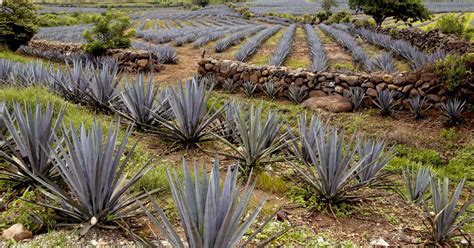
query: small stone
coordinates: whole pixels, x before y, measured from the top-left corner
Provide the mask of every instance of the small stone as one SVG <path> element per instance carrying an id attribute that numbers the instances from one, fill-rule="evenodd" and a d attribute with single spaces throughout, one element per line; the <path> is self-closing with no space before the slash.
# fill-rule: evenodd
<path id="1" fill-rule="evenodd" d="M 372 88 L 368 88 L 366 92 L 366 93 L 368 96 L 377 97 L 378 94 L 376 90 Z"/>
<path id="2" fill-rule="evenodd" d="M 354 76 L 349 76 L 344 74 L 340 74 L 339 77 L 340 80 L 347 83 L 352 86 L 356 84 L 358 82 L 359 78 L 360 77 Z"/>
<path id="3" fill-rule="evenodd" d="M 311 92 L 310 90 L 310 94 L 309 92 L 310 97 L 318 97 L 327 96 L 327 95 L 324 91 L 318 90 L 312 90 Z"/>
<path id="4" fill-rule="evenodd" d="M 430 83 L 428 82 L 424 83 L 421 87 L 421 89 L 423 89 L 424 90 L 429 88 L 430 87 Z"/>
<path id="5" fill-rule="evenodd" d="M 340 93 L 338 94 L 342 94 L 344 90 L 345 89 L 341 86 L 336 86 L 335 88 L 335 92 Z"/>
<path id="6" fill-rule="evenodd" d="M 402 90 L 402 93 L 408 93 L 413 87 L 413 85 L 411 84 L 404 86 Z"/>
<path id="7" fill-rule="evenodd" d="M 386 87 L 390 90 L 398 90 L 399 88 L 399 87 L 393 84 L 390 84 Z"/>
<path id="8" fill-rule="evenodd" d="M 440 102 L 441 98 L 441 97 L 435 94 L 428 94 L 426 95 L 427 99 L 428 99 L 434 102 Z"/>
<path id="9" fill-rule="evenodd" d="M 27 229 L 26 228 L 23 224 L 19 223 L 12 225 L 11 227 L 7 229 L 2 232 L 3 237 L 5 240 L 9 240 L 13 239 L 18 242 L 19 241 L 26 239 L 29 239 L 33 237 L 32 232 Z"/>
<path id="10" fill-rule="evenodd" d="M 98 246 L 99 244 L 99 242 L 93 239 L 93 240 L 90 241 L 91 245 L 94 246 Z"/>
<path id="11" fill-rule="evenodd" d="M 418 96 L 419 94 L 419 93 L 416 88 L 412 88 L 410 91 L 410 96 Z"/>
<path id="12" fill-rule="evenodd" d="M 205 64 L 205 69 L 208 71 L 212 69 L 213 68 L 213 64 L 209 63 Z"/>
<path id="13" fill-rule="evenodd" d="M 377 91 L 383 91 L 381 90 L 385 89 L 386 85 L 385 83 L 381 83 L 376 86 Z"/>
<path id="14" fill-rule="evenodd" d="M 386 241 L 381 238 L 378 238 L 378 239 L 371 241 L 370 245 L 372 246 L 381 247 L 388 247 L 389 245 Z"/>
<path id="15" fill-rule="evenodd" d="M 387 74 L 382 77 L 382 78 L 385 83 L 392 84 L 394 81 L 394 77 L 391 75 Z"/>
<path id="16" fill-rule="evenodd" d="M 148 59 L 141 59 L 137 61 L 137 65 L 142 68 L 145 68 L 148 64 Z"/>
<path id="17" fill-rule="evenodd" d="M 361 87 L 372 88 L 374 88 L 375 87 L 373 83 L 369 82 L 368 82 L 361 84 Z"/>
<path id="18" fill-rule="evenodd" d="M 298 86 L 304 85 L 303 84 L 303 79 L 302 78 L 298 78 L 295 80 L 295 84 Z"/>

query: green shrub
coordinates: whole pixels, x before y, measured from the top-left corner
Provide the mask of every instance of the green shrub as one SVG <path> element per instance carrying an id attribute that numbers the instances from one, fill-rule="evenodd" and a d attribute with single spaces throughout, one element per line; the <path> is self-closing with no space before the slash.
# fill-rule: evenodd
<path id="1" fill-rule="evenodd" d="M 453 14 L 447 14 L 442 16 L 437 22 L 436 27 L 443 33 L 450 34 L 454 34 L 458 36 L 462 36 L 465 32 L 465 25 L 466 19 L 462 16 L 458 16 L 457 14 L 451 13 Z"/>
<path id="2" fill-rule="evenodd" d="M 376 26 L 375 20 L 366 18 L 360 18 L 362 19 L 357 19 L 353 20 L 353 23 L 356 27 L 361 28 L 375 28 Z"/>
<path id="3" fill-rule="evenodd" d="M 95 25 L 93 29 L 85 31 L 83 35 L 87 42 L 84 48 L 86 52 L 95 55 L 100 55 L 104 53 L 109 49 L 120 48 L 128 48 L 131 44 L 131 38 L 135 34 L 134 30 L 129 30 L 131 26 L 130 18 L 129 17 L 118 12 L 108 11 L 95 20 Z"/>
<path id="4" fill-rule="evenodd" d="M 461 84 L 468 83 L 472 75 L 472 69 L 467 65 L 471 63 L 474 59 L 473 55 L 468 53 L 461 56 L 448 54 L 444 60 L 437 61 L 435 67 L 435 73 L 441 77 L 445 79 L 445 86 L 448 91 L 455 91 Z"/>
<path id="5" fill-rule="evenodd" d="M 331 14 L 325 11 L 320 11 L 316 13 L 316 17 L 318 18 L 319 22 L 320 22 L 324 21 L 328 19 L 330 15 Z"/>
<path id="6" fill-rule="evenodd" d="M 450 160 L 448 164 L 442 172 L 442 174 L 452 179 L 459 180 L 466 178 L 466 183 L 471 189 L 474 185 L 474 146 L 471 145 L 458 151 L 454 157 Z"/>
<path id="7" fill-rule="evenodd" d="M 279 177 L 275 175 L 270 175 L 266 172 L 263 171 L 258 174 L 256 178 L 257 188 L 258 188 L 266 192 L 269 192 L 277 194 L 282 194 L 286 192 L 288 188 L 286 182 L 282 179 Z"/>
<path id="8" fill-rule="evenodd" d="M 0 43 L 15 51 L 22 45 L 24 45 L 28 43 L 37 31 L 37 25 L 38 21 L 35 10 L 35 6 L 28 0 L 6 0 L 0 7 Z"/>
<path id="9" fill-rule="evenodd" d="M 328 24 L 341 23 L 351 22 L 352 20 L 352 14 L 346 10 L 345 10 L 332 14 L 328 19 Z"/>
<path id="10" fill-rule="evenodd" d="M 403 158 L 407 158 L 408 160 L 412 162 L 421 163 L 426 166 L 430 165 L 435 167 L 439 167 L 443 165 L 443 160 L 442 160 L 440 155 L 437 151 L 430 149 L 424 149 L 412 147 L 410 147 L 402 145 L 398 145 L 395 152 L 397 155 L 397 157 Z M 406 167 L 406 163 L 402 168 Z"/>

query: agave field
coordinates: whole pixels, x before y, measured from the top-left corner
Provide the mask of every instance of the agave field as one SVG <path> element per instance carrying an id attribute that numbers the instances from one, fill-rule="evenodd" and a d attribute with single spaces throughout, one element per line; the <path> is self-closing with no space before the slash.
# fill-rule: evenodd
<path id="1" fill-rule="evenodd" d="M 304 15 L 321 8 L 321 1 L 257 1 L 235 4 L 248 7 L 255 15 L 249 18 L 224 5 L 213 5 L 192 11 L 181 8 L 133 8 L 128 14 L 136 31 L 128 50 L 142 51 L 155 56 L 164 68 L 158 72 L 122 70 L 118 61 L 111 57 L 95 57 L 75 49 L 86 42 L 82 34 L 94 24 L 42 27 L 34 37 L 35 41 L 70 48 L 67 52 L 25 45 L 7 59 L 0 52 L 0 213 L 1 247 L 48 247 L 117 246 L 140 247 L 292 247 L 445 246 L 472 247 L 473 224 L 474 148 L 472 101 L 453 93 L 435 103 L 424 95 L 402 97 L 399 92 L 386 87 L 373 87 L 376 95 L 370 95 L 365 86 L 348 85 L 347 90 L 337 96 L 348 101 L 353 112 L 334 113 L 321 108 L 308 108 L 307 103 L 318 96 L 305 85 L 294 82 L 240 80 L 218 74 L 197 75 L 198 68 L 209 69 L 207 64 L 198 63 L 202 59 L 231 61 L 239 72 L 244 62 L 251 66 L 264 66 L 270 70 L 291 68 L 291 73 L 312 72 L 319 81 L 328 74 L 393 76 L 419 72 L 456 55 L 441 49 L 422 49 L 406 40 L 349 23 L 327 24 L 297 23 L 283 17 L 260 15 L 271 12 Z M 462 1 L 423 1 L 433 13 L 474 11 L 472 4 Z M 84 7 L 47 6 L 41 12 L 98 13 L 106 10 L 88 5 Z M 336 10 L 348 9 L 347 1 L 338 1 Z M 389 19 L 386 25 L 397 25 Z"/>

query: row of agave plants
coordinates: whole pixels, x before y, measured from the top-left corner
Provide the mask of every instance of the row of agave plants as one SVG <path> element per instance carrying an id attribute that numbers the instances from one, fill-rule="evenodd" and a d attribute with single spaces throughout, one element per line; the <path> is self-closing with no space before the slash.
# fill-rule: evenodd
<path id="1" fill-rule="evenodd" d="M 400 92 L 386 89 L 384 90 L 377 90 L 377 96 L 370 101 L 379 109 L 382 116 L 392 116 L 403 103 L 403 97 Z M 439 108 L 443 116 L 445 123 L 449 125 L 461 125 L 464 121 L 463 116 L 464 108 L 466 101 L 456 98 L 451 98 L 446 101 L 441 103 Z M 274 100 L 280 95 L 283 89 L 279 84 L 272 81 L 268 81 L 262 84 L 257 84 L 250 81 L 245 81 L 240 87 L 245 96 L 252 98 L 260 92 L 264 93 L 270 100 Z M 426 113 L 433 105 L 429 103 L 427 98 L 419 95 L 409 98 L 408 107 L 414 119 L 419 120 L 425 117 Z M 364 104 L 364 100 L 368 97 L 364 88 L 355 86 L 351 88 L 343 95 L 350 100 L 354 111 L 360 110 Z M 299 104 L 306 100 L 309 96 L 309 89 L 305 86 L 289 85 L 286 97 L 295 104 Z M 223 89 L 230 93 L 234 93 L 239 89 L 239 85 L 230 80 L 226 80 L 222 85 Z"/>
<path id="2" fill-rule="evenodd" d="M 94 121 L 91 128 L 61 125 L 64 109 L 55 115 L 51 104 L 22 107 L 19 103 L 3 103 L 1 109 L 2 148 L 0 153 L 6 164 L 0 171 L 2 179 L 15 183 L 15 188 L 33 184 L 42 188 L 48 201 L 36 203 L 54 209 L 61 221 L 83 224 L 82 234 L 94 226 L 103 227 L 118 225 L 125 219 L 146 214 L 174 247 L 185 247 L 183 240 L 193 247 L 223 247 L 246 246 L 271 219 L 270 218 L 243 242 L 243 238 L 263 207 L 264 201 L 252 213 L 246 214 L 255 183 L 252 179 L 252 171 L 264 169 L 264 164 L 286 160 L 320 199 L 329 206 L 361 197 L 360 189 L 385 185 L 389 174 L 383 170 L 393 156 L 394 147 L 388 148 L 384 141 L 368 139 L 354 135 L 348 142 L 343 131 L 325 124 L 318 116 L 300 115 L 298 129 L 283 122 L 280 114 L 272 109 L 265 112 L 261 106 L 249 106 L 231 101 L 221 104 L 211 100 L 208 78 L 194 78 L 175 88 L 155 89 L 152 79 L 138 74 L 133 85 L 127 83 L 123 89 L 119 89 L 120 75 L 114 63 L 106 62 L 92 69 L 77 62 L 61 75 L 57 70 L 48 77 L 51 82 L 28 80 L 47 86 L 68 100 L 89 105 L 99 111 L 114 112 L 130 121 L 123 137 L 119 139 L 120 126 L 111 124 L 105 137 L 101 125 Z M 193 175 L 183 161 L 185 175 L 182 180 L 169 170 L 168 177 L 185 236 L 181 237 L 152 196 L 159 191 L 132 193 L 131 188 L 151 167 L 148 161 L 130 178 L 123 172 L 135 149 L 125 152 L 128 140 L 134 128 L 142 132 L 160 134 L 176 144 L 199 147 L 202 142 L 217 141 L 230 148 L 230 152 L 212 152 L 237 160 L 237 166 L 229 168 L 221 189 L 219 183 L 219 162 L 216 158 L 209 177 L 204 169 L 200 177 L 196 164 Z M 431 241 L 438 244 L 447 242 L 469 218 L 458 222 L 473 200 L 465 201 L 463 208 L 458 209 L 464 181 L 460 182 L 450 198 L 447 178 L 442 184 L 427 168 L 421 167 L 417 170 L 410 167 L 404 172 L 410 199 L 426 206 L 426 217 L 431 223 Z M 12 70 L 1 81 L 13 85 L 25 70 Z M 237 177 L 240 170 L 248 178 L 242 191 Z"/>

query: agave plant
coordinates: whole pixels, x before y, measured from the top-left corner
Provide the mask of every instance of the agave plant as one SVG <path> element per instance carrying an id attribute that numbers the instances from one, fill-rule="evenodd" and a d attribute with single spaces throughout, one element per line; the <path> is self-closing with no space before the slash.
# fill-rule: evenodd
<path id="1" fill-rule="evenodd" d="M 298 138 L 292 130 L 291 126 L 287 126 L 289 141 L 287 141 L 291 153 L 299 158 L 306 163 L 311 163 L 311 157 L 310 152 L 307 146 L 311 147 L 313 151 L 316 150 L 316 137 L 320 135 L 324 135 L 328 125 L 324 123 L 319 116 L 312 115 L 308 123 L 308 121 L 306 113 L 299 115 L 298 122 L 298 128 L 300 136 Z"/>
<path id="2" fill-rule="evenodd" d="M 457 206 L 459 203 L 465 180 L 462 180 L 457 186 L 453 194 L 449 197 L 449 179 L 445 178 L 442 184 L 439 178 L 437 180 L 433 175 L 431 178 L 431 187 L 432 211 L 425 205 L 426 214 L 427 220 L 431 227 L 431 240 L 436 245 L 443 245 L 448 243 L 451 237 L 461 235 L 460 233 L 456 234 L 463 225 L 473 220 L 474 220 L 473 215 L 462 218 L 463 215 L 474 201 L 474 198 L 466 199 L 458 211 Z"/>
<path id="3" fill-rule="evenodd" d="M 441 109 L 446 120 L 446 123 L 450 125 L 459 125 L 463 123 L 462 113 L 464 109 L 465 101 L 462 101 L 458 99 L 451 99 L 441 105 Z"/>
<path id="4" fill-rule="evenodd" d="M 248 207 L 255 185 L 249 178 L 243 189 L 238 181 L 238 170 L 232 171 L 229 166 L 221 189 L 221 177 L 219 169 L 219 162 L 216 158 L 209 177 L 204 169 L 200 175 L 197 164 L 194 165 L 194 180 L 185 160 L 183 161 L 184 177 L 182 182 L 176 174 L 172 175 L 168 170 L 168 178 L 171 188 L 173 198 L 185 233 L 183 242 L 178 232 L 154 199 L 149 197 L 154 210 L 150 211 L 142 205 L 149 218 L 165 239 L 169 241 L 172 247 L 201 247 L 205 248 L 218 247 L 226 248 L 247 246 L 269 222 L 270 218 L 245 240 L 242 240 L 252 224 L 256 219 L 266 200 L 264 198 L 255 210 L 249 212 Z M 266 240 L 259 245 L 267 244 L 272 240 Z M 151 212 L 156 212 L 159 218 L 155 217 Z M 163 246 L 162 242 L 157 238 L 158 243 Z"/>
<path id="5" fill-rule="evenodd" d="M 289 86 L 288 95 L 290 99 L 293 103 L 298 104 L 302 103 L 307 97 L 309 93 L 308 92 L 308 88 L 305 86 L 300 87 L 293 85 Z"/>
<path id="6" fill-rule="evenodd" d="M 242 86 L 244 92 L 247 97 L 253 97 L 255 95 L 258 85 L 253 83 L 252 81 L 245 81 Z"/>
<path id="7" fill-rule="evenodd" d="M 94 226 L 103 227 L 126 218 L 133 217 L 143 213 L 136 202 L 147 197 L 147 195 L 138 193 L 129 194 L 131 187 L 147 172 L 149 163 L 145 163 L 133 176 L 129 177 L 124 173 L 124 169 L 133 154 L 135 146 L 124 155 L 125 149 L 131 133 L 131 126 L 126 129 L 122 139 L 116 148 L 120 128 L 118 123 L 114 128 L 113 121 L 110 125 L 106 137 L 103 137 L 103 131 L 101 125 L 94 120 L 89 131 L 82 123 L 79 131 L 71 124 L 70 129 L 63 128 L 62 143 L 55 148 L 54 158 L 61 175 L 67 186 L 67 191 L 49 180 L 41 178 L 36 179 L 48 190 L 44 190 L 45 195 L 53 201 L 38 204 L 55 210 L 63 221 L 83 224 L 81 231 L 82 235 Z"/>
<path id="8" fill-rule="evenodd" d="M 430 181 L 431 175 L 430 168 L 420 166 L 415 172 L 415 167 L 413 164 L 410 169 L 410 165 L 404 170 L 403 174 L 407 190 L 409 200 L 416 203 L 416 204 L 420 204 L 424 199 L 427 191 L 430 185 Z"/>
<path id="9" fill-rule="evenodd" d="M 426 98 L 420 96 L 416 96 L 416 97 L 411 98 L 409 102 L 410 106 L 410 109 L 412 113 L 414 118 L 418 120 L 423 118 L 424 116 L 424 111 L 426 111 L 429 107 L 430 106 L 426 107 Z"/>
<path id="10" fill-rule="evenodd" d="M 356 148 L 358 157 L 363 161 L 358 171 L 358 178 L 361 183 L 371 183 L 381 178 L 380 173 L 384 167 L 388 164 L 393 157 L 394 153 L 395 146 L 390 147 L 386 152 L 385 149 L 386 145 L 383 140 L 379 140 L 373 141 L 370 139 L 359 139 L 357 148 Z"/>
<path id="11" fill-rule="evenodd" d="M 331 204 L 346 200 L 356 196 L 349 196 L 348 194 L 366 185 L 366 183 L 360 183 L 357 179 L 361 165 L 366 161 L 362 158 L 357 161 L 354 158 L 355 150 L 352 146 L 352 139 L 348 144 L 344 138 L 344 132 L 340 132 L 335 128 L 327 130 L 326 135 L 320 135 L 314 132 L 310 134 L 314 140 L 316 149 L 314 150 L 306 137 L 302 137 L 311 158 L 311 163 L 305 163 L 304 158 L 300 158 L 304 164 L 303 168 L 296 164 L 292 164 L 295 169 L 302 175 L 304 179 L 319 196 L 322 201 Z"/>
<path id="12" fill-rule="evenodd" d="M 19 104 L 14 104 L 12 113 L 5 109 L 3 117 L 3 123 L 6 127 L 11 137 L 11 142 L 7 142 L 9 152 L 0 151 L 0 155 L 13 167 L 2 167 L 0 174 L 7 180 L 19 183 L 28 183 L 35 182 L 35 177 L 42 177 L 51 179 L 58 176 L 57 171 L 52 160 L 53 154 L 51 147 L 55 142 L 55 138 L 63 117 L 64 109 L 60 110 L 56 118 L 53 117 L 54 109 L 52 104 L 46 104 L 44 112 L 39 100 L 34 107 L 26 105 L 24 111 Z"/>
<path id="13" fill-rule="evenodd" d="M 264 83 L 263 88 L 264 93 L 272 100 L 274 100 L 279 92 L 281 91 L 281 87 L 276 84 L 272 81 L 268 81 Z"/>
<path id="14" fill-rule="evenodd" d="M 220 118 L 218 120 L 220 127 L 221 128 L 218 128 L 216 134 L 225 139 L 231 143 L 236 144 L 237 142 L 238 137 L 237 133 L 234 132 L 238 129 L 236 129 L 236 124 L 235 119 L 238 114 L 236 106 L 236 104 L 233 99 L 226 104 L 226 105 L 222 113 Z"/>
<path id="15" fill-rule="evenodd" d="M 87 93 L 89 89 L 89 85 L 88 83 L 91 79 L 91 75 L 90 70 L 92 61 L 86 61 L 85 63 L 79 59 L 74 59 L 71 66 L 66 59 L 67 74 L 57 74 L 53 76 L 56 86 L 58 93 L 60 94 L 67 100 L 77 103 L 85 102 L 87 99 Z"/>
<path id="16" fill-rule="evenodd" d="M 280 131 L 282 124 L 281 120 L 277 112 L 270 110 L 268 111 L 266 119 L 263 119 L 262 108 L 261 106 L 256 108 L 252 105 L 249 110 L 243 108 L 239 106 L 235 106 L 234 113 L 236 113 L 234 125 L 230 126 L 233 128 L 232 132 L 237 135 L 237 145 L 232 144 L 226 139 L 222 137 L 219 137 L 223 144 L 229 147 L 234 153 L 220 153 L 220 154 L 240 161 L 243 171 L 248 174 L 252 169 L 262 164 L 274 162 L 276 160 L 271 160 L 270 156 L 280 150 L 285 145 L 284 138 L 285 134 L 281 134 Z"/>
<path id="17" fill-rule="evenodd" d="M 238 86 L 238 84 L 233 81 L 234 80 L 228 79 L 223 83 L 223 86 L 222 86 L 224 90 L 228 91 L 230 93 L 234 93 Z"/>
<path id="18" fill-rule="evenodd" d="M 100 65 L 97 65 L 89 82 L 88 99 L 91 103 L 94 108 L 101 110 L 108 110 L 118 95 L 117 92 L 117 86 L 121 80 L 118 74 L 119 72 L 117 63 L 111 63 L 107 61 L 103 61 Z"/>
<path id="19" fill-rule="evenodd" d="M 154 124 L 155 120 L 153 113 L 160 112 L 160 107 L 162 106 L 156 104 L 157 100 L 157 95 L 158 91 L 154 87 L 153 80 L 150 74 L 146 87 L 144 82 L 145 80 L 143 74 L 138 74 L 136 80 L 135 84 L 131 85 L 127 83 L 124 89 L 121 93 L 121 99 L 125 107 L 125 113 L 121 112 L 121 114 L 127 118 L 135 123 L 140 129 Z"/>
<path id="20" fill-rule="evenodd" d="M 389 116 L 393 114 L 394 110 L 394 108 L 400 103 L 394 99 L 394 95 L 395 93 L 394 91 L 384 90 L 378 90 L 377 92 L 377 96 L 376 101 L 373 101 L 376 106 L 381 110 L 381 115 L 384 116 Z"/>
<path id="21" fill-rule="evenodd" d="M 180 83 L 177 89 L 171 88 L 168 101 L 170 105 L 170 114 L 173 118 L 171 120 L 157 114 L 154 115 L 163 130 L 161 133 L 176 143 L 187 145 L 194 145 L 200 142 L 206 141 L 212 138 L 212 126 L 214 122 L 220 115 L 224 106 L 216 110 L 212 107 L 208 107 L 209 100 L 212 89 L 207 91 L 205 83 L 198 82 L 198 79 L 195 78 L 185 81 L 185 87 Z"/>
<path id="22" fill-rule="evenodd" d="M 353 107 L 354 112 L 355 111 L 359 110 L 362 104 L 362 102 L 365 96 L 365 94 L 364 90 L 360 87 L 350 87 L 349 90 L 349 98 Z"/>

